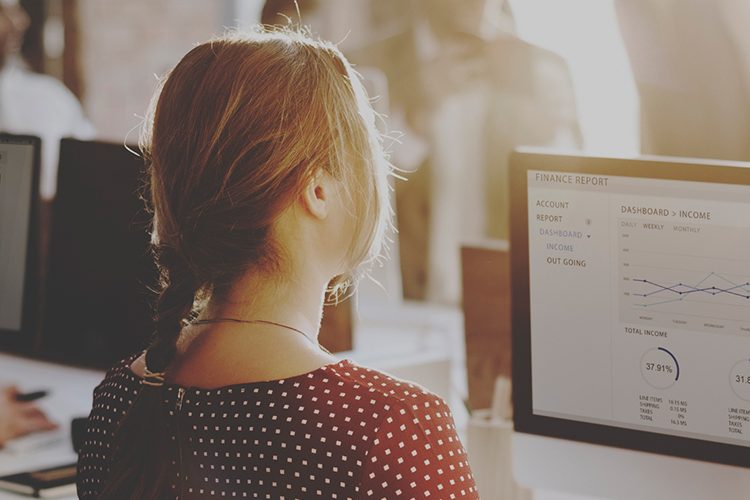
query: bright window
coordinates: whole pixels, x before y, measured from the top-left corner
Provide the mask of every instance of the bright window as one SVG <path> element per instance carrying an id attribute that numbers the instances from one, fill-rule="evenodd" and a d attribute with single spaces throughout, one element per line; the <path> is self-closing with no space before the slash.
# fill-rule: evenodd
<path id="1" fill-rule="evenodd" d="M 565 58 L 570 68 L 575 89 L 579 118 L 587 151 L 621 154 L 637 154 L 639 150 L 639 106 L 638 97 L 630 66 L 620 33 L 613 0 L 509 0 L 515 15 L 520 36 L 529 42 L 553 51 Z"/>

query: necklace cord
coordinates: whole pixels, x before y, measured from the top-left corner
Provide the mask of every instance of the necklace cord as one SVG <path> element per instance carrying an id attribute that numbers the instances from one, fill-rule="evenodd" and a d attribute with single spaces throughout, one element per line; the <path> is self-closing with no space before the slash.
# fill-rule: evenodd
<path id="1" fill-rule="evenodd" d="M 291 326 L 284 324 L 268 320 L 257 319 L 253 320 L 249 320 L 227 317 L 218 317 L 198 320 L 194 320 L 187 323 L 190 325 L 200 325 L 222 323 L 256 324 L 264 324 L 271 325 L 290 330 L 300 334 L 306 338 L 310 342 L 318 348 L 330 355 L 332 355 L 332 353 L 319 343 L 315 341 L 303 331 Z"/>

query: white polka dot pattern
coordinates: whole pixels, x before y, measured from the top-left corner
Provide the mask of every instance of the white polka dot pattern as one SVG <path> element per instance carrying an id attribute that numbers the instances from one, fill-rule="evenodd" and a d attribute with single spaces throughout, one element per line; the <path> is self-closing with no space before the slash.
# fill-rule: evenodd
<path id="1" fill-rule="evenodd" d="M 308 373 L 281 380 L 234 385 L 212 390 L 187 388 L 181 404 L 177 404 L 178 386 L 166 384 L 163 389 L 176 449 L 171 457 L 174 499 L 197 499 L 218 497 L 275 499 L 312 498 L 352 499 L 359 498 L 397 499 L 401 498 L 474 499 L 479 498 L 464 449 L 457 435 L 449 408 L 442 399 L 418 386 L 344 360 Z M 78 492 L 82 500 L 96 498 L 108 474 L 114 431 L 140 389 L 140 380 L 129 370 L 130 358 L 112 369 L 94 393 L 94 404 L 79 461 Z M 176 451 L 178 444 L 182 451 L 180 460 Z"/>

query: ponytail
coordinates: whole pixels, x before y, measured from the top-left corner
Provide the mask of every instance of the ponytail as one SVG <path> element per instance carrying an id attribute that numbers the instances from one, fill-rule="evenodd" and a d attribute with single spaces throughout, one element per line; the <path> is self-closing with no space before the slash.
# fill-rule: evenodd
<path id="1" fill-rule="evenodd" d="M 182 320 L 190 315 L 197 287 L 195 277 L 172 248 L 163 248 L 158 251 L 157 258 L 161 272 L 161 291 L 157 300 L 155 319 L 156 331 L 152 344 L 146 352 L 146 376 L 143 380 L 139 394 L 117 429 L 114 441 L 114 447 L 108 479 L 98 498 L 102 500 L 154 500 L 168 498 L 170 488 L 168 470 L 171 435 L 167 418 L 168 408 L 164 405 L 162 387 L 165 371 L 174 358 L 181 328 Z"/>

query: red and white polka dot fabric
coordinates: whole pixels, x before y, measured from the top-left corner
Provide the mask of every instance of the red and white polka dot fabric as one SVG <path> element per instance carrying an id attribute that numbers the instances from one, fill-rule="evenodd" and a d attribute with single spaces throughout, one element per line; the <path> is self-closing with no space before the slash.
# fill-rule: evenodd
<path id="1" fill-rule="evenodd" d="M 211 390 L 179 387 L 167 384 L 162 388 L 175 444 L 171 457 L 174 499 L 233 498 L 294 499 L 320 498 L 333 499 L 397 499 L 401 498 L 472 499 L 479 498 L 464 449 L 456 433 L 453 418 L 445 401 L 421 387 L 344 360 L 301 375 L 280 380 L 235 385 Z M 140 379 L 129 370 L 130 358 L 112 369 L 94 393 L 94 404 L 79 461 L 78 492 L 82 500 L 96 498 L 108 474 L 114 430 L 141 388 Z"/>

